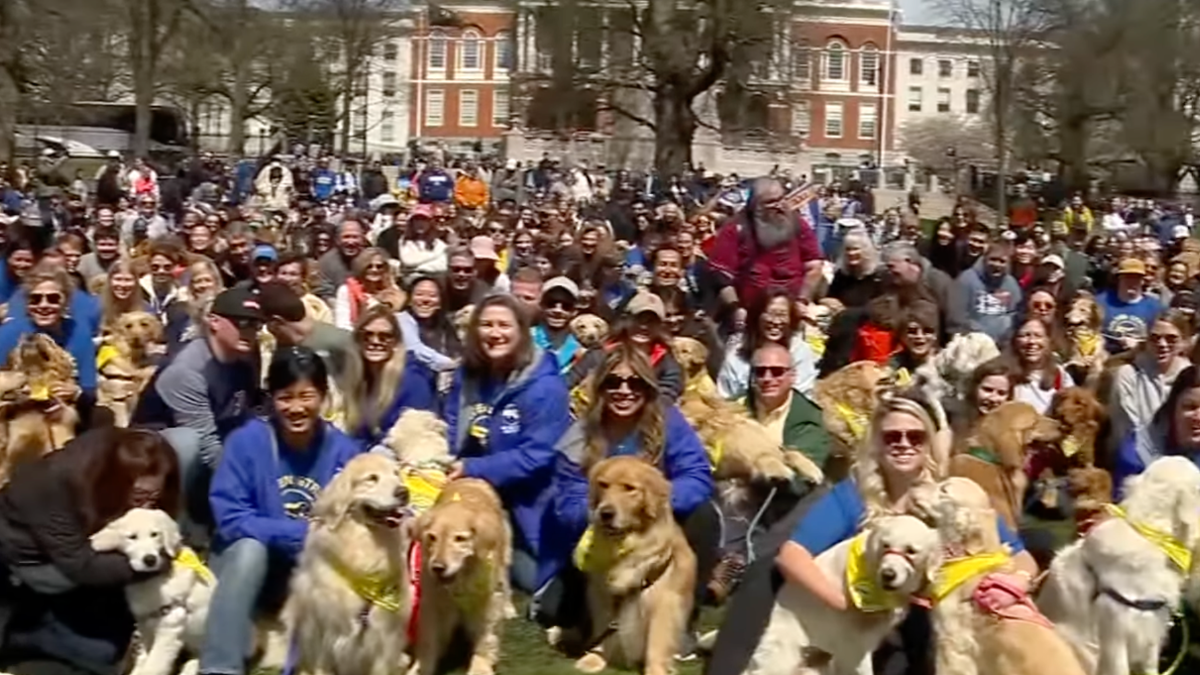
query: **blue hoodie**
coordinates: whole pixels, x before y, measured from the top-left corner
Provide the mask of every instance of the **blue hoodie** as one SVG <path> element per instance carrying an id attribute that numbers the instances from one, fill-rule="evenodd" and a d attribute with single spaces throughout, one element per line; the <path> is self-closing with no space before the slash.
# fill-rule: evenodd
<path id="1" fill-rule="evenodd" d="M 96 359 L 96 350 L 92 334 L 87 325 L 72 318 L 64 318 L 61 323 L 61 330 L 49 334 L 59 346 L 66 350 L 74 359 L 77 372 L 77 383 L 84 392 L 94 395 L 98 381 L 98 373 Z M 4 362 L 17 346 L 24 335 L 42 331 L 36 328 L 26 313 L 10 316 L 0 327 L 0 363 Z"/>
<path id="2" fill-rule="evenodd" d="M 353 439 L 364 444 L 364 448 L 369 448 L 381 442 L 399 418 L 402 412 L 407 409 L 417 409 L 438 412 L 438 403 L 435 376 L 431 370 L 414 358 L 407 358 L 399 390 L 375 428 L 364 425 L 354 432 Z"/>
<path id="3" fill-rule="evenodd" d="M 453 178 L 442 169 L 427 169 L 418 176 L 417 186 L 419 202 L 423 203 L 450 202 L 453 198 L 455 183 Z"/>
<path id="4" fill-rule="evenodd" d="M 1006 343 L 1013 330 L 1017 311 L 1022 302 L 1022 292 L 1018 282 L 1008 273 L 998 280 L 987 277 L 984 267 L 987 255 L 981 257 L 974 265 L 961 273 L 958 278 L 962 300 L 965 304 L 965 312 L 970 330 L 985 333 L 998 344 Z"/>
<path id="5" fill-rule="evenodd" d="M 333 194 L 336 178 L 336 173 L 331 169 L 327 167 L 316 167 L 311 171 L 312 191 L 312 195 L 315 200 L 319 202 L 327 201 Z"/>
<path id="6" fill-rule="evenodd" d="M 279 442 L 270 423 L 260 419 L 252 419 L 226 437 L 224 455 L 214 474 L 210 490 L 210 503 L 216 523 L 216 535 L 218 550 L 244 537 L 260 541 L 270 549 L 295 558 L 302 550 L 308 527 L 304 512 L 321 488 L 325 487 L 347 462 L 361 451 L 360 446 L 329 424 L 324 424 L 313 444 L 317 446 L 299 454 Z"/>
<path id="7" fill-rule="evenodd" d="M 80 289 L 72 290 L 68 311 L 71 316 L 85 325 L 93 337 L 99 335 L 102 312 L 101 304 L 96 297 Z M 8 301 L 8 315 L 26 315 L 27 296 L 23 288 L 18 288 Z"/>
<path id="8" fill-rule="evenodd" d="M 539 562 L 538 587 L 554 574 L 541 554 L 544 539 L 550 542 L 556 540 L 552 515 L 552 486 L 557 443 L 570 425 L 569 394 L 553 355 L 536 348 L 532 363 L 503 382 L 491 384 L 466 376 L 463 367 L 457 371 L 447 399 L 445 415 L 452 452 L 464 460 L 464 475 L 485 480 L 497 490 L 510 513 L 518 534 L 515 544 L 532 555 Z"/>
<path id="9" fill-rule="evenodd" d="M 713 496 L 714 486 L 709 456 L 695 432 L 678 409 L 671 404 L 665 414 L 664 445 L 660 468 L 671 484 L 671 505 L 677 521 L 682 522 L 698 507 Z M 589 522 L 588 480 L 581 466 L 587 447 L 583 422 L 576 422 L 559 442 L 554 484 L 555 514 L 566 536 L 561 539 L 560 563 L 567 560 Z M 640 449 L 636 436 L 610 450 L 609 456 L 636 455 Z"/>

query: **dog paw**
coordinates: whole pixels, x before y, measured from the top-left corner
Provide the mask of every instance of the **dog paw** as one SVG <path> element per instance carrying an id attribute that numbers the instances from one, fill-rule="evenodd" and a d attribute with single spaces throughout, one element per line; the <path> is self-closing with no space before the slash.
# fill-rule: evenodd
<path id="1" fill-rule="evenodd" d="M 798 451 L 784 451 L 784 460 L 795 473 L 807 479 L 816 484 L 821 484 L 824 480 L 823 472 L 817 464 Z"/>
<path id="2" fill-rule="evenodd" d="M 472 657 L 467 671 L 467 675 L 494 675 L 494 667 L 491 661 L 487 659 L 479 657 Z"/>
<path id="3" fill-rule="evenodd" d="M 575 662 L 575 667 L 578 671 L 591 674 L 599 673 L 607 668 L 607 663 L 603 656 L 595 652 L 589 652 Z"/>
<path id="4" fill-rule="evenodd" d="M 515 605 L 510 598 L 505 603 L 503 609 L 503 615 L 504 619 L 509 620 L 514 619 L 519 617 L 519 613 Z"/>

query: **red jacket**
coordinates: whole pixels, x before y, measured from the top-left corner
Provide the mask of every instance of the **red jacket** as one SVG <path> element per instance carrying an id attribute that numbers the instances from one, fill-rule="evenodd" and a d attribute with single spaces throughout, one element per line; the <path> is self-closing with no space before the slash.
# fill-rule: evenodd
<path id="1" fill-rule="evenodd" d="M 710 267 L 719 273 L 734 286 L 742 307 L 754 306 L 756 297 L 769 288 L 782 287 L 798 296 L 804 279 L 804 266 L 811 261 L 820 260 L 821 256 L 813 230 L 805 221 L 797 216 L 797 235 L 784 244 L 769 250 L 760 250 L 744 211 L 725 223 L 717 232 L 709 256 Z"/>

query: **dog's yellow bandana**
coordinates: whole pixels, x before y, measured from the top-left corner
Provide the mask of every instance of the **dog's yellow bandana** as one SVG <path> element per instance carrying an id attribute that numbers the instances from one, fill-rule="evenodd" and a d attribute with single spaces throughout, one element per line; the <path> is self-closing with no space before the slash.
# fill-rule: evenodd
<path id="1" fill-rule="evenodd" d="M 1162 531 L 1152 526 L 1133 521 L 1121 507 L 1113 504 L 1105 504 L 1105 511 L 1110 515 L 1122 519 L 1127 523 L 1140 535 L 1161 551 L 1181 571 L 1186 573 L 1192 568 L 1192 555 L 1190 550 L 1171 534 Z"/>
<path id="2" fill-rule="evenodd" d="M 1068 435 L 1062 439 L 1060 446 L 1062 452 L 1065 457 L 1069 458 L 1078 453 L 1081 448 L 1081 442 L 1073 435 Z"/>
<path id="3" fill-rule="evenodd" d="M 619 544 L 606 537 L 599 540 L 596 539 L 593 528 L 589 526 L 581 538 L 575 549 L 573 558 L 576 568 L 582 571 L 587 572 L 611 567 L 616 561 L 628 553 L 627 549 L 623 544 Z"/>
<path id="4" fill-rule="evenodd" d="M 105 344 L 97 351 L 96 362 L 97 370 L 103 370 L 107 364 L 119 355 L 119 351 L 113 345 Z"/>
<path id="5" fill-rule="evenodd" d="M 909 370 L 906 368 L 901 367 L 896 370 L 893 376 L 896 386 L 904 387 L 909 385 L 912 381 L 913 377 Z"/>
<path id="6" fill-rule="evenodd" d="M 865 551 L 868 534 L 864 532 L 851 539 L 846 566 L 845 581 L 849 597 L 855 607 L 864 612 L 873 612 L 890 611 L 905 604 L 903 597 L 895 593 L 884 590 L 878 584 L 874 573 L 866 558 Z"/>
<path id="7" fill-rule="evenodd" d="M 177 566 L 194 572 L 201 580 L 210 585 L 216 582 L 216 577 L 209 569 L 199 558 L 195 551 L 189 547 L 183 547 L 173 560 L 173 564 Z"/>
<path id="8" fill-rule="evenodd" d="M 804 337 L 805 341 L 817 357 L 822 357 L 826 350 L 827 336 L 816 330 L 811 331 L 806 331 Z"/>
<path id="9" fill-rule="evenodd" d="M 1100 345 L 1100 334 L 1092 329 L 1082 328 L 1076 331 L 1074 338 L 1074 342 L 1077 350 L 1082 357 L 1091 357 L 1096 354 Z"/>
<path id="10" fill-rule="evenodd" d="M 340 561 L 334 559 L 329 561 L 333 568 L 343 579 L 355 593 L 372 605 L 389 612 L 398 612 L 401 608 L 402 597 L 400 587 L 393 576 L 383 574 L 373 575 L 364 575 L 358 574 L 344 566 Z"/>
<path id="11" fill-rule="evenodd" d="M 856 410 L 847 404 L 840 402 L 834 402 L 834 410 L 846 423 L 850 432 L 856 440 L 862 440 L 866 435 L 868 423 L 868 419 L 866 415 Z"/>
<path id="12" fill-rule="evenodd" d="M 401 471 L 401 476 L 404 483 L 409 492 L 410 504 L 418 512 L 423 512 L 432 507 L 440 495 L 447 481 L 446 472 L 439 466 L 422 467 L 412 466 L 404 466 Z"/>
<path id="13" fill-rule="evenodd" d="M 931 599 L 934 605 L 940 602 L 969 580 L 994 571 L 1008 563 L 1012 557 L 1006 550 L 997 552 L 975 555 L 947 560 L 940 566 L 935 576 L 932 595 Z"/>

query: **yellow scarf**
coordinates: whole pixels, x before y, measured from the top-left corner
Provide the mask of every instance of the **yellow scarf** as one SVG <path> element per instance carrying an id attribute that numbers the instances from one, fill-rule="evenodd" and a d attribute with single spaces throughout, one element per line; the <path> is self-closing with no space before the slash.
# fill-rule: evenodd
<path id="1" fill-rule="evenodd" d="M 932 600 L 935 605 L 943 600 L 969 580 L 989 573 L 1007 564 L 1011 558 L 1007 550 L 952 559 L 948 560 L 943 563 L 936 574 L 933 586 Z"/>
<path id="2" fill-rule="evenodd" d="M 1076 348 L 1081 356 L 1088 357 L 1094 356 L 1097 352 L 1100 345 L 1100 334 L 1092 329 L 1084 328 L 1078 330 L 1075 334 L 1074 340 Z"/>
<path id="3" fill-rule="evenodd" d="M 393 575 L 384 574 L 370 575 L 361 575 L 344 566 L 340 561 L 333 559 L 330 564 L 356 594 L 373 605 L 389 612 L 398 612 L 401 608 L 402 595 L 400 587 Z"/>
<path id="4" fill-rule="evenodd" d="M 1073 435 L 1068 435 L 1061 440 L 1061 449 L 1065 457 L 1069 458 L 1076 454 L 1081 449 L 1081 444 L 1077 438 Z"/>
<path id="5" fill-rule="evenodd" d="M 103 370 L 106 365 L 119 355 L 119 352 L 113 345 L 105 344 L 98 350 L 96 358 L 96 364 L 97 370 Z"/>
<path id="6" fill-rule="evenodd" d="M 896 386 L 904 387 L 909 385 L 913 379 L 909 369 L 901 367 L 894 372 L 894 379 Z"/>
<path id="7" fill-rule="evenodd" d="M 216 577 L 199 558 L 195 551 L 189 547 L 183 547 L 176 556 L 173 561 L 173 565 L 193 571 L 198 577 L 208 585 L 212 585 L 216 581 Z"/>
<path id="8" fill-rule="evenodd" d="M 618 544 L 607 537 L 597 540 L 593 529 L 590 525 L 584 533 L 575 549 L 573 558 L 576 568 L 585 572 L 610 568 L 619 559 L 628 553 L 627 547 L 623 544 Z"/>
<path id="9" fill-rule="evenodd" d="M 845 581 L 850 599 L 855 607 L 864 612 L 877 612 L 894 610 L 904 604 L 903 597 L 880 588 L 875 577 L 875 572 L 866 561 L 865 550 L 868 533 L 861 533 L 851 540 L 846 566 Z"/>
<path id="10" fill-rule="evenodd" d="M 858 411 L 846 404 L 841 402 L 834 402 L 834 410 L 846 423 L 852 436 L 857 440 L 862 440 L 866 434 L 868 422 L 867 416 Z"/>
<path id="11" fill-rule="evenodd" d="M 440 495 L 447 481 L 447 477 L 445 471 L 439 467 L 420 467 L 406 466 L 401 469 L 401 477 L 409 492 L 410 503 L 417 512 L 423 512 L 432 507 Z"/>
<path id="12" fill-rule="evenodd" d="M 1190 550 L 1170 533 L 1164 532 L 1152 526 L 1133 521 L 1121 507 L 1113 504 L 1106 504 L 1105 509 L 1108 514 L 1121 519 L 1128 523 L 1135 531 L 1161 551 L 1181 571 L 1186 573 L 1192 568 L 1192 555 Z"/>
<path id="13" fill-rule="evenodd" d="M 817 330 L 806 331 L 804 337 L 805 341 L 813 351 L 817 357 L 823 356 L 826 350 L 827 339 L 826 335 Z"/>

